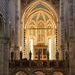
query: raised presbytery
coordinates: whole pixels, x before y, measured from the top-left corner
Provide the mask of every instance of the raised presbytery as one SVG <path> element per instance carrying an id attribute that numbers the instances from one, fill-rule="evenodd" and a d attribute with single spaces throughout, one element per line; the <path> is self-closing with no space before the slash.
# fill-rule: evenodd
<path id="1" fill-rule="evenodd" d="M 75 29 L 75 7 L 75 0 L 0 0 L 0 75 L 75 75 L 75 33 L 74 35 Z"/>

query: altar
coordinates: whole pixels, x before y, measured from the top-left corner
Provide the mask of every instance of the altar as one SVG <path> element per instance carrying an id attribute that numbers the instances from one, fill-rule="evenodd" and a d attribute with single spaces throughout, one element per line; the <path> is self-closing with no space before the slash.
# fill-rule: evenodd
<path id="1" fill-rule="evenodd" d="M 36 44 L 38 45 L 34 45 L 34 60 L 38 60 L 38 52 L 40 49 L 40 60 L 47 60 L 47 52 L 48 46 L 43 44 Z"/>

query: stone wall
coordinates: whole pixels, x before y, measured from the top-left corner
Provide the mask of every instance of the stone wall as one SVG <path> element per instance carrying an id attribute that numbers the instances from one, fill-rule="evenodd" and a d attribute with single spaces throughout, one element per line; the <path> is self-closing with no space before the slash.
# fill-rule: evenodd
<path id="1" fill-rule="evenodd" d="M 75 33 L 74 35 L 75 29 L 75 24 L 74 26 L 75 22 L 74 21 L 75 17 L 74 19 L 75 13 L 75 9 L 74 11 L 75 7 L 75 3 L 74 5 L 75 1 L 73 0 L 61 0 L 61 8 L 60 9 L 62 14 L 61 15 L 61 21 L 62 31 L 61 29 L 62 34 L 62 38 L 61 41 L 62 39 L 62 44 L 63 48 L 61 49 L 64 51 L 64 55 L 66 58 L 65 53 L 67 51 L 69 55 L 69 69 L 67 74 L 70 75 L 75 75 L 75 63 L 74 65 L 75 61 L 75 50 L 74 52 L 75 48 Z M 64 57 L 64 59 L 65 59 L 65 58 Z M 66 61 L 66 63 L 67 63 L 67 62 Z"/>
<path id="2" fill-rule="evenodd" d="M 75 3 L 74 5 L 75 1 L 75 0 L 69 0 L 69 47 L 70 61 L 70 75 L 75 75 L 75 22 L 74 24 L 75 16 L 74 18 L 75 14 L 75 9 L 74 11 L 75 7 Z"/>
<path id="3" fill-rule="evenodd" d="M 8 67 L 8 61 L 9 63 L 8 58 L 8 18 L 7 20 L 8 16 L 8 9 L 7 11 L 8 5 L 7 6 L 8 0 L 7 1 L 5 0 L 0 0 L 0 13 L 2 16 L 2 35 L 0 37 L 0 75 L 8 75 L 8 70 L 9 72 Z"/>
<path id="4" fill-rule="evenodd" d="M 14 60 L 15 58 L 16 60 L 19 59 L 17 54 L 17 56 L 16 57 L 16 52 L 19 52 L 19 47 L 17 50 L 19 37 L 20 23 L 20 2 L 18 0 L 14 1 L 16 0 L 9 0 L 8 6 L 9 5 L 8 7 L 9 11 L 8 9 L 9 16 L 8 14 L 9 20 L 9 28 L 10 36 L 9 34 L 10 40 L 10 44 L 11 42 L 10 49 L 10 54 L 12 50 L 13 51 L 15 52 Z"/>
<path id="5" fill-rule="evenodd" d="M 9 64 L 10 50 L 9 52 L 11 41 L 11 37 L 13 37 L 13 41 L 11 42 L 15 45 L 18 45 L 18 40 L 17 42 L 18 38 L 18 29 L 19 21 L 18 23 L 19 16 L 17 15 L 18 11 L 18 1 L 17 3 L 18 0 L 17 1 L 13 0 L 0 0 L 0 13 L 2 16 L 3 23 L 2 26 L 3 24 L 2 35 L 4 36 L 0 36 L 0 75 L 9 75 Z M 11 32 L 14 34 L 13 36 L 11 33 Z"/>

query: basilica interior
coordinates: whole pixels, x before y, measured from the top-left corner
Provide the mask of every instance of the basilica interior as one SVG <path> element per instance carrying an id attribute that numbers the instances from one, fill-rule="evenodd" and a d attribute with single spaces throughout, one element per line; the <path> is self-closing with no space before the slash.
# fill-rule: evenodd
<path id="1" fill-rule="evenodd" d="M 75 36 L 74 32 L 75 32 L 75 10 L 74 11 L 75 5 L 75 1 L 73 0 L 0 0 L 0 75 L 75 75 Z"/>
<path id="2" fill-rule="evenodd" d="M 20 55 L 19 55 L 21 62 L 20 62 L 21 64 L 23 68 L 23 66 L 27 68 L 28 67 L 37 68 L 35 67 L 42 68 L 47 68 L 56 67 L 54 68 L 58 70 L 57 71 L 52 73 L 51 75 L 63 75 L 63 69 L 62 71 L 63 65 L 63 59 L 61 47 L 61 35 L 59 35 L 61 32 L 60 26 L 61 27 L 58 22 L 59 20 L 59 0 L 55 1 L 54 0 L 49 2 L 49 4 L 47 0 L 40 0 L 28 1 L 30 2 L 23 0 L 21 2 L 21 21 L 19 37 L 19 48 L 18 48 L 20 52 Z M 39 70 L 37 71 L 36 71 L 31 75 L 46 75 L 45 73 Z M 20 71 L 15 74 L 17 75 L 28 75 L 27 73 L 25 74 L 25 72 L 21 71 Z M 15 61 L 17 67 L 19 64 L 16 63 L 20 63 L 19 62 L 18 59 Z M 13 53 L 11 53 L 11 61 L 13 61 Z M 46 74 L 49 75 L 50 73 L 49 71 L 49 74 Z M 11 65 L 10 66 L 11 68 Z M 46 72 L 46 69 L 45 70 Z"/>

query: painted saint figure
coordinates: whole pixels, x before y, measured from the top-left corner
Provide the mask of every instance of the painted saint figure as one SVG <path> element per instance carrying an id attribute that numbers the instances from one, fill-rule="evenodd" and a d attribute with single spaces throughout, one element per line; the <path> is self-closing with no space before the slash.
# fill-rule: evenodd
<path id="1" fill-rule="evenodd" d="M 41 52 L 39 48 L 38 53 L 38 60 L 40 60 L 40 58 Z"/>

